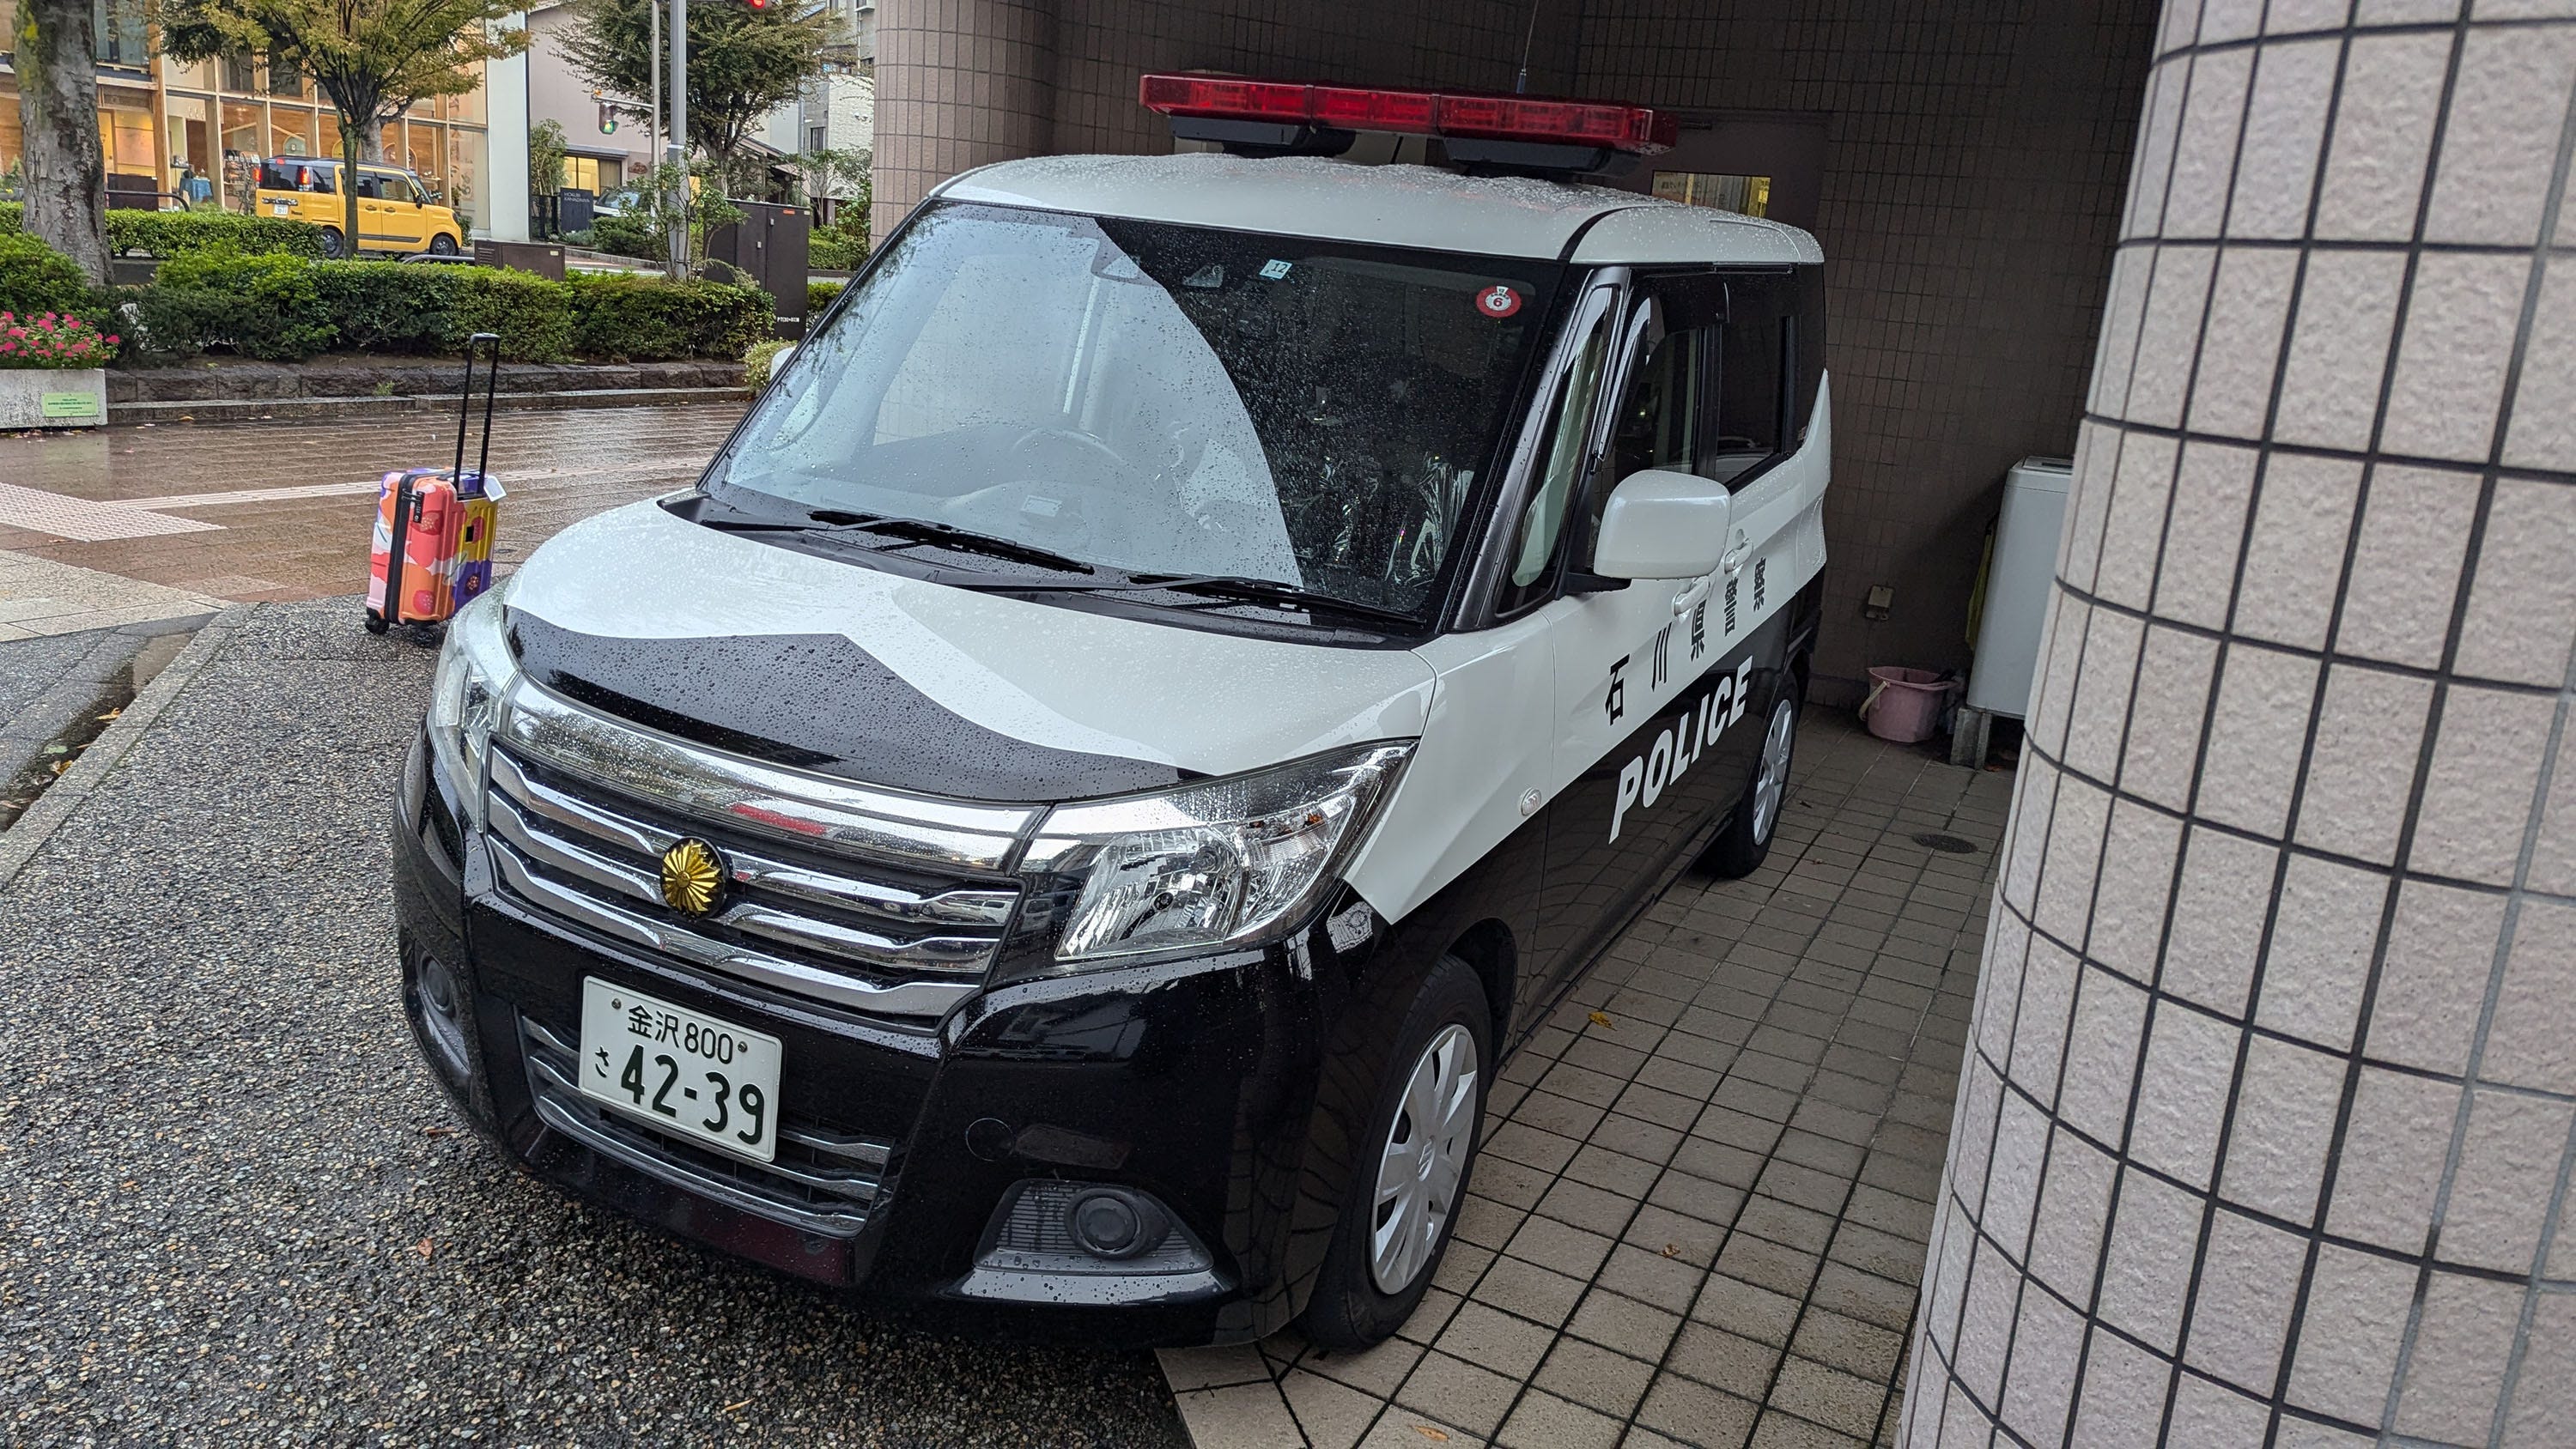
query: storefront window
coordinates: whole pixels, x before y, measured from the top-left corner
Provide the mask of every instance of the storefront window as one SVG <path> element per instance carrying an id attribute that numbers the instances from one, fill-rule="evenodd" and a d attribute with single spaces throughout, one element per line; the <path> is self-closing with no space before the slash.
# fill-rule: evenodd
<path id="1" fill-rule="evenodd" d="M 140 69 L 150 63 L 146 10 L 140 0 L 94 0 L 95 55 L 99 64 Z"/>
<path id="2" fill-rule="evenodd" d="M 247 52 L 225 57 L 222 62 L 223 78 L 221 87 L 231 92 L 248 94 L 257 90 L 255 62 Z"/>
<path id="3" fill-rule="evenodd" d="M 460 223 L 470 234 L 482 212 L 479 184 L 486 141 L 484 133 L 478 129 L 454 128 L 449 132 L 447 184 L 443 200 L 457 213 Z"/>
<path id="4" fill-rule="evenodd" d="M 1754 176 L 1656 171 L 1653 180 L 1653 194 L 1660 198 L 1755 217 L 1766 216 L 1771 182 L 1768 176 Z"/>
<path id="5" fill-rule="evenodd" d="M 291 66 L 272 59 L 268 67 L 269 94 L 282 97 L 301 97 L 303 93 L 303 82 L 300 73 Z"/>
<path id="6" fill-rule="evenodd" d="M 478 124 L 485 122 L 485 97 L 479 85 L 476 90 L 467 94 L 449 98 L 447 105 L 447 117 L 452 120 Z"/>
<path id="7" fill-rule="evenodd" d="M 297 108 L 273 107 L 270 129 L 271 141 L 269 152 L 272 156 L 292 156 L 321 154 L 316 150 L 312 112 Z"/>
<path id="8" fill-rule="evenodd" d="M 221 105 L 222 199 L 228 207 L 242 211 L 250 208 L 258 165 L 268 151 L 262 141 L 260 109 L 254 105 L 226 102 Z"/>

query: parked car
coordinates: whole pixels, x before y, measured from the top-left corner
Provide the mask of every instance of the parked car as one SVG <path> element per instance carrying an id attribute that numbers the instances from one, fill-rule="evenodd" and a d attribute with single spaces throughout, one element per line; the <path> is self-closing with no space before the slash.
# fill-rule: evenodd
<path id="1" fill-rule="evenodd" d="M 459 255 L 465 234 L 452 209 L 432 202 L 418 176 L 408 170 L 360 163 L 357 180 L 360 235 L 356 251 Z M 261 163 L 253 203 L 254 214 L 302 220 L 323 228 L 327 255 L 338 257 L 353 254 L 345 233 L 346 214 L 341 191 L 343 162 L 327 158 L 275 157 Z"/>
<path id="2" fill-rule="evenodd" d="M 564 1189 L 801 1278 L 1109 1341 L 1242 1341 L 1299 1321 L 1313 1342 L 1351 1348 L 1387 1337 L 1422 1298 L 1457 1225 L 1494 1075 L 1642 908 L 1692 863 L 1741 874 L 1764 860 L 1781 815 L 1818 617 L 1830 435 L 1817 243 L 1798 229 L 1564 179 L 1560 169 L 1654 146 L 1660 122 L 1629 106 L 1558 105 L 1507 145 L 1442 133 L 1479 174 L 1294 154 L 1056 157 L 991 165 L 936 187 L 792 356 L 695 488 L 573 525 L 452 622 L 395 817 L 403 1001 L 431 1072 L 496 1149 Z M 1219 86 L 1196 116 L 1255 153 L 1329 148 L 1330 134 L 1229 115 Z M 1396 118 L 1437 114 L 1443 98 L 1363 91 Z"/>

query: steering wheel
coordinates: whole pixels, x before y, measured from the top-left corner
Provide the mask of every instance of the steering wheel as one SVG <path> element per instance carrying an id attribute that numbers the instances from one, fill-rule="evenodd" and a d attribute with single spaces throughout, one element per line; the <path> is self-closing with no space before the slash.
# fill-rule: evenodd
<path id="1" fill-rule="evenodd" d="M 1069 428 L 1041 425 L 1028 429 L 1009 445 L 1012 452 L 1022 452 L 1045 439 L 1069 443 L 1094 454 L 1122 471 L 1129 466 L 1127 460 L 1107 443 L 1088 433 Z"/>

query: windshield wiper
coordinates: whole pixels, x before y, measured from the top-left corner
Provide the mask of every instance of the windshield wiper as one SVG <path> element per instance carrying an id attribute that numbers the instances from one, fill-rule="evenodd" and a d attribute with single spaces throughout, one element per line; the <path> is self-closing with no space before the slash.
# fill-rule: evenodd
<path id="1" fill-rule="evenodd" d="M 817 534 L 857 533 L 892 537 L 1084 574 L 1099 572 L 1094 565 L 1042 547 L 929 520 L 874 515 L 831 509 L 811 509 L 802 520 L 764 518 L 742 515 L 697 519 L 701 523 L 727 531 L 772 531 Z"/>
<path id="2" fill-rule="evenodd" d="M 1131 585 L 1210 595 L 1216 599 L 1267 603 L 1315 613 L 1331 613 L 1390 622 L 1418 629 L 1422 622 L 1416 615 L 1392 608 L 1331 596 L 1272 580 L 1241 576 L 1140 574 L 1131 576 Z"/>

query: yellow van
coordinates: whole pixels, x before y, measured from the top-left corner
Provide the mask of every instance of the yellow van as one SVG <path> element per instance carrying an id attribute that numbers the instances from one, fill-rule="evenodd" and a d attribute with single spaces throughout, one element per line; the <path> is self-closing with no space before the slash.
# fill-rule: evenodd
<path id="1" fill-rule="evenodd" d="M 419 178 L 405 169 L 361 163 L 358 170 L 359 251 L 457 255 L 463 244 L 463 230 L 450 207 L 431 203 Z M 343 164 L 334 158 L 275 157 L 261 164 L 253 208 L 255 214 L 306 221 L 324 229 L 326 254 L 337 258 L 351 254 L 344 232 L 345 212 L 340 183 Z"/>

